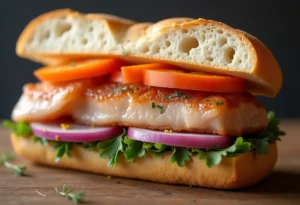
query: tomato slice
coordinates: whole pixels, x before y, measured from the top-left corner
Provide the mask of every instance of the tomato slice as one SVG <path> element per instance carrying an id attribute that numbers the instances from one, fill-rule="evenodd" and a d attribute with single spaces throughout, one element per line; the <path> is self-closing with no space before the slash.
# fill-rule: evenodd
<path id="1" fill-rule="evenodd" d="M 213 92 L 243 92 L 245 87 L 245 80 L 237 77 L 227 76 L 222 76 L 203 73 L 187 73 L 182 71 L 172 70 L 144 70 L 143 81 L 145 85 L 160 87 L 173 88 L 192 90 L 206 91 Z"/>
<path id="2" fill-rule="evenodd" d="M 123 79 L 122 72 L 121 71 L 117 71 L 117 72 L 112 73 L 109 78 L 110 83 L 111 82 L 114 82 L 123 83 Z"/>
<path id="3" fill-rule="evenodd" d="M 121 60 L 115 59 L 101 59 L 97 60 L 90 60 L 82 62 L 72 62 L 66 65 L 54 66 L 49 66 L 43 67 L 35 71 L 34 74 L 38 79 L 42 81 L 57 82 L 89 78 L 104 75 L 117 71 L 120 67 L 124 65 Z"/>
<path id="4" fill-rule="evenodd" d="M 145 70 L 152 69 L 159 69 L 163 70 L 168 69 L 172 69 L 176 68 L 176 67 L 169 65 L 157 63 L 153 63 L 151 64 L 146 64 L 127 66 L 123 66 L 121 69 L 124 83 L 132 83 L 143 82 L 143 73 Z"/>

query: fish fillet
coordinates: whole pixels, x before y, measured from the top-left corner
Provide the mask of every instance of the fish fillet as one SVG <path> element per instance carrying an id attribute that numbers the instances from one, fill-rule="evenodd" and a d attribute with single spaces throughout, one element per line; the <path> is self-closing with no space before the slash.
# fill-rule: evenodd
<path id="1" fill-rule="evenodd" d="M 58 84 L 41 83 L 33 84 L 29 84 L 24 87 L 24 91 L 19 101 L 13 110 L 12 117 L 15 121 L 42 122 L 57 120 L 66 116 L 72 117 L 77 123 L 90 124 L 101 126 L 109 126 L 113 125 L 122 126 L 130 126 L 146 128 L 158 130 L 168 130 L 186 132 L 209 133 L 225 135 L 238 136 L 247 133 L 253 133 L 264 129 L 267 125 L 267 116 L 266 111 L 262 105 L 257 101 L 255 97 L 248 93 L 216 93 L 152 87 L 136 84 L 132 84 L 126 85 L 118 83 L 102 83 L 96 80 L 81 81 Z"/>

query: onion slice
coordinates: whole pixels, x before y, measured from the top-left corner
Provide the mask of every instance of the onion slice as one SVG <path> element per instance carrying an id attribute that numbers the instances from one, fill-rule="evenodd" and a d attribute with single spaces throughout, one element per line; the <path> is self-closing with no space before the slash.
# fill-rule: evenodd
<path id="1" fill-rule="evenodd" d="M 72 124 L 58 124 L 34 123 L 30 124 L 33 134 L 39 137 L 51 140 L 70 142 L 90 142 L 104 140 L 118 136 L 122 131 L 121 127 L 94 127 L 84 125 Z"/>
<path id="2" fill-rule="evenodd" d="M 130 127 L 128 130 L 127 136 L 132 139 L 145 142 L 162 144 L 174 146 L 190 148 L 195 148 L 208 149 L 213 147 L 218 148 L 224 148 L 230 146 L 233 142 L 233 138 L 229 136 L 216 135 L 210 134 L 205 134 L 183 133 L 168 133 L 161 131 L 155 131 L 146 129 L 134 128 Z"/>

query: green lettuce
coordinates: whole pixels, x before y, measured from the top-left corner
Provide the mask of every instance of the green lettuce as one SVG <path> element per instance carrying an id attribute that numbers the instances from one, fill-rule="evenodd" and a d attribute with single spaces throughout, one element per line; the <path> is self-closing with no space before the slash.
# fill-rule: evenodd
<path id="1" fill-rule="evenodd" d="M 268 112 L 268 125 L 266 130 L 254 134 L 241 136 L 237 137 L 234 143 L 229 147 L 221 149 L 212 148 L 210 149 L 195 149 L 178 147 L 161 144 L 150 143 L 138 141 L 131 139 L 126 136 L 126 129 L 124 129 L 122 134 L 111 139 L 97 142 L 81 143 L 76 143 L 52 141 L 46 140 L 33 135 L 33 134 L 28 123 L 22 122 L 16 123 L 9 121 L 4 121 L 3 125 L 9 129 L 18 136 L 31 137 L 34 142 L 39 142 L 44 146 L 50 143 L 53 145 L 53 151 L 56 151 L 56 157 L 55 161 L 58 162 L 63 156 L 72 157 L 71 151 L 74 144 L 76 144 L 88 150 L 98 152 L 100 157 L 103 158 L 108 159 L 108 167 L 114 167 L 118 164 L 118 160 L 121 155 L 123 155 L 128 163 L 133 163 L 139 158 L 145 157 L 147 153 L 155 155 L 156 157 L 160 157 L 168 153 L 172 153 L 170 161 L 177 164 L 178 166 L 182 167 L 191 160 L 191 155 L 198 155 L 199 160 L 205 160 L 208 167 L 212 167 L 220 163 L 223 157 L 232 157 L 244 153 L 252 151 L 261 154 L 268 154 L 268 146 L 276 141 L 280 141 L 280 137 L 285 135 L 285 133 L 279 129 L 280 120 L 276 118 L 274 112 Z"/>

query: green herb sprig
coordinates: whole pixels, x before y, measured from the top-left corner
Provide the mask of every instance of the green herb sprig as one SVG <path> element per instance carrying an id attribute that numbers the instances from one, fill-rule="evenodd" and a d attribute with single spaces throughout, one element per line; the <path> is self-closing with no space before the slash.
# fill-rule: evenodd
<path id="1" fill-rule="evenodd" d="M 9 161 L 13 160 L 14 158 L 15 157 L 11 154 L 6 152 L 7 153 L 2 154 L 0 157 L 0 165 L 4 165 L 7 168 L 14 170 L 16 176 L 23 176 L 26 169 L 26 166 L 22 165 L 15 165 L 8 162 Z"/>
<path id="2" fill-rule="evenodd" d="M 85 194 L 82 192 L 80 192 L 76 194 L 72 193 L 73 190 L 71 189 L 67 189 L 65 183 L 62 188 L 62 190 L 59 190 L 56 186 L 55 190 L 57 194 L 58 193 L 60 195 L 65 197 L 66 199 L 71 200 L 75 203 L 77 204 L 83 201 L 84 199 Z"/>
<path id="3" fill-rule="evenodd" d="M 71 149 L 72 151 L 73 143 L 67 142 L 57 142 L 52 148 L 53 151 L 57 151 L 55 161 L 56 163 L 60 161 L 63 156 L 66 155 L 70 158 L 72 158 Z"/>
<path id="4" fill-rule="evenodd" d="M 165 111 L 164 107 L 161 105 L 157 105 L 153 102 L 152 101 L 151 106 L 154 110 L 154 108 L 158 108 L 160 110 L 160 114 L 163 114 Z"/>
<path id="5" fill-rule="evenodd" d="M 179 98 L 183 99 L 190 98 L 190 96 L 188 96 L 181 92 L 177 92 L 176 90 L 176 92 L 168 96 L 165 96 L 166 99 L 171 100 L 174 98 Z"/>
<path id="6" fill-rule="evenodd" d="M 108 159 L 108 166 L 110 167 L 114 166 L 115 168 L 118 162 L 119 155 L 125 151 L 125 146 L 123 141 L 126 134 L 126 130 L 124 129 L 123 128 L 123 133 L 121 134 L 117 137 L 99 142 L 98 144 L 97 142 L 97 148 L 99 148 L 101 150 L 99 155 L 101 158 Z"/>

